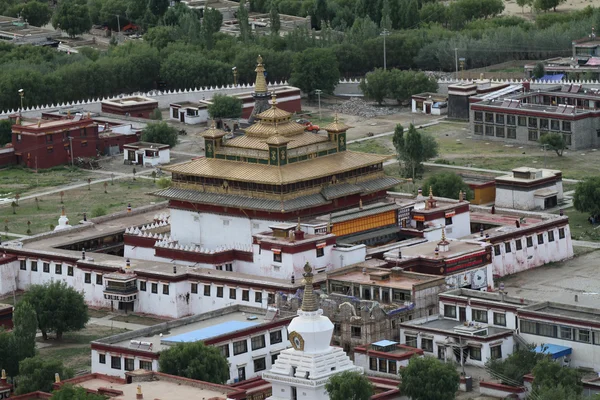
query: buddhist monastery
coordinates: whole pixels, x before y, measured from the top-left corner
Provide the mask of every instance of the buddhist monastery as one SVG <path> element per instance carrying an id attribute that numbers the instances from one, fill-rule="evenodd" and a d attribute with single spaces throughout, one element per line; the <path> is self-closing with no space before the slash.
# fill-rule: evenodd
<path id="1" fill-rule="evenodd" d="M 304 126 L 293 121 L 291 113 L 278 108 L 274 93 L 269 109 L 256 114 L 254 123 L 246 129 L 244 135 L 225 140 L 225 131 L 217 129 L 214 124 L 201 134 L 205 142 L 205 157 L 163 168 L 172 173 L 173 186 L 155 194 L 170 200 L 172 235 L 181 243 L 187 245 L 200 243 L 209 248 L 229 243 L 251 243 L 253 234 L 265 231 L 274 223 L 296 221 L 300 218 L 315 217 L 376 202 L 385 198 L 388 190 L 400 181 L 384 174 L 383 163 L 388 157 L 379 155 L 348 151 L 346 147 L 346 132 L 350 127 L 337 119 L 323 128 L 328 134 L 317 134 L 304 131 Z M 257 69 L 257 90 L 264 85 L 264 70 L 259 62 Z M 266 82 L 261 90 L 266 91 Z"/>

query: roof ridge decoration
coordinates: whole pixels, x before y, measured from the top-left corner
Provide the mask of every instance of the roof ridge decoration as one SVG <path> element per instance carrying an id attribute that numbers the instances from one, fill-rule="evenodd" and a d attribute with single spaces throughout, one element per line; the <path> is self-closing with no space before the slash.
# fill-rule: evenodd
<path id="1" fill-rule="evenodd" d="M 255 93 L 267 93 L 267 84 L 265 76 L 265 69 L 263 65 L 263 59 L 260 54 L 257 59 L 257 65 L 255 70 L 256 74 L 255 85 Z"/>
<path id="2" fill-rule="evenodd" d="M 301 310 L 305 312 L 315 312 L 319 309 L 316 301 L 316 296 L 313 289 L 313 277 L 312 268 L 308 262 L 304 265 L 304 275 L 305 286 L 302 303 Z"/>

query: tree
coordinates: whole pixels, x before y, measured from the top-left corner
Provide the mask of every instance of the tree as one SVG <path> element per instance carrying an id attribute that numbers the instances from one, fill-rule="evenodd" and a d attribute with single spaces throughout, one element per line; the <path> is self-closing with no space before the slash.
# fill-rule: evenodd
<path id="1" fill-rule="evenodd" d="M 201 341 L 195 342 L 181 343 L 161 352 L 160 359 L 160 371 L 165 373 L 203 381 L 221 384 L 225 383 L 229 377 L 229 366 L 227 360 L 217 347 L 207 346 Z"/>
<path id="2" fill-rule="evenodd" d="M 535 365 L 532 371 L 534 378 L 532 387 L 533 391 L 544 390 L 561 390 L 570 395 L 579 395 L 583 392 L 583 387 L 580 374 L 578 370 L 573 368 L 565 368 L 559 363 L 552 360 L 548 357 L 545 357 Z"/>
<path id="3" fill-rule="evenodd" d="M 369 400 L 374 393 L 373 386 L 366 376 L 360 373 L 347 371 L 331 376 L 325 387 L 331 400 Z"/>
<path id="4" fill-rule="evenodd" d="M 404 142 L 404 128 L 401 124 L 397 124 L 395 127 L 394 131 L 393 140 L 393 144 L 399 154 L 401 148 L 403 148 Z"/>
<path id="5" fill-rule="evenodd" d="M 57 359 L 46 359 L 40 356 L 27 358 L 20 362 L 19 367 L 20 373 L 18 377 L 18 384 L 16 394 L 23 394 L 37 391 L 48 392 L 52 391 L 52 386 L 55 381 L 55 374 L 58 373 L 61 379 L 69 379 L 73 377 L 73 371 L 69 368 L 64 367 L 62 361 Z"/>
<path id="6" fill-rule="evenodd" d="M 299 88 L 306 94 L 313 95 L 315 89 L 319 89 L 326 93 L 332 94 L 339 81 L 339 73 L 337 60 L 335 56 L 329 49 L 321 48 L 309 48 L 298 54 L 294 58 L 290 80 L 290 84 Z"/>
<path id="7" fill-rule="evenodd" d="M 486 362 L 486 367 L 496 376 L 500 376 L 503 384 L 514 386 L 515 383 L 520 385 L 523 384 L 523 378 L 525 374 L 531 373 L 537 363 L 546 357 L 543 353 L 539 353 L 533 350 L 536 348 L 532 345 L 526 348 L 522 348 L 514 352 L 504 359 L 491 359 Z"/>
<path id="8" fill-rule="evenodd" d="M 566 145 L 563 135 L 559 133 L 552 132 L 544 135 L 540 137 L 539 142 L 543 145 L 547 145 L 549 149 L 554 150 L 558 156 L 562 156 Z"/>
<path id="9" fill-rule="evenodd" d="M 410 177 L 414 180 L 417 174 L 421 174 L 423 169 L 422 162 L 426 161 L 438 155 L 438 145 L 434 138 L 428 135 L 423 135 L 417 131 L 413 124 L 411 124 L 407 133 L 401 135 L 397 125 L 394 137 L 393 142 L 398 154 L 398 159 L 404 163 L 404 167 L 403 176 Z"/>
<path id="10" fill-rule="evenodd" d="M 32 285 L 25 294 L 23 300 L 27 301 L 32 305 L 36 312 L 38 321 L 38 327 L 42 333 L 43 338 L 47 339 L 47 332 L 55 332 L 57 340 L 61 340 L 64 332 L 74 331 L 79 330 L 84 328 L 89 319 L 87 306 L 84 299 L 83 294 L 68 286 L 66 282 L 60 281 L 55 281 L 42 285 Z"/>
<path id="11" fill-rule="evenodd" d="M 596 215 L 600 214 L 600 176 L 588 178 L 581 182 L 577 183 L 575 193 L 573 199 L 573 204 L 576 210 L 588 213 L 591 215 Z"/>
<path id="12" fill-rule="evenodd" d="M 385 97 L 390 92 L 391 73 L 382 69 L 377 69 L 368 73 L 364 79 L 362 79 L 359 86 L 363 93 L 367 98 L 375 100 L 380 105 L 381 105 Z"/>
<path id="13" fill-rule="evenodd" d="M 382 15 L 380 23 L 380 27 L 383 31 L 385 29 L 387 30 L 391 30 L 392 28 L 392 13 L 390 5 L 389 0 L 383 0 L 382 11 Z M 393 0 L 396 1 L 398 0 Z"/>
<path id="14" fill-rule="evenodd" d="M 91 30 L 92 25 L 87 4 L 85 0 L 62 0 L 54 14 L 52 21 L 53 28 L 59 28 L 66 32 L 71 38 Z"/>
<path id="15" fill-rule="evenodd" d="M 328 15 L 327 4 L 326 0 L 316 0 L 315 7 L 312 14 L 316 19 L 317 24 L 316 29 L 324 29 L 324 24 L 328 19 Z"/>
<path id="16" fill-rule="evenodd" d="M 399 104 L 410 99 L 412 95 L 420 93 L 432 92 L 436 92 L 438 87 L 437 81 L 433 78 L 428 76 L 424 73 L 419 71 L 405 71 L 396 69 L 391 71 L 390 84 L 389 83 L 390 96 L 396 99 Z"/>
<path id="17" fill-rule="evenodd" d="M 532 72 L 534 78 L 538 79 L 542 78 L 545 74 L 545 67 L 543 62 L 537 62 Z"/>
<path id="18" fill-rule="evenodd" d="M 108 400 L 109 398 L 100 394 L 90 393 L 84 388 L 80 386 L 74 386 L 71 384 L 65 384 L 60 387 L 60 389 L 53 391 L 50 400 Z"/>
<path id="19" fill-rule="evenodd" d="M 169 0 L 149 0 L 148 4 L 148 8 L 153 15 L 157 17 L 159 17 L 165 14 L 165 13 L 169 7 Z"/>
<path id="20" fill-rule="evenodd" d="M 38 324 L 36 312 L 33 306 L 28 301 L 21 301 L 15 306 L 13 315 L 14 325 L 13 331 L 15 350 L 19 360 L 35 356 L 36 348 L 35 338 L 36 338 Z"/>
<path id="21" fill-rule="evenodd" d="M 166 144 L 173 147 L 177 144 L 178 140 L 178 134 L 177 129 L 163 121 L 159 122 L 149 123 L 143 131 L 141 139 L 146 142 L 155 143 Z"/>
<path id="22" fill-rule="evenodd" d="M 270 31 L 273 36 L 279 36 L 279 33 L 281 25 L 280 16 L 277 8 L 277 4 L 273 2 L 272 2 L 270 11 L 269 15 L 270 23 Z"/>
<path id="23" fill-rule="evenodd" d="M 556 7 L 561 3 L 565 2 L 567 0 L 534 0 L 534 8 L 546 12 L 551 9 L 556 12 Z"/>
<path id="24" fill-rule="evenodd" d="M 418 0 L 406 0 L 407 3 L 404 9 L 404 20 L 403 27 L 406 29 L 413 29 L 418 27 L 419 21 L 419 13 L 418 4 L 419 4 Z"/>
<path id="25" fill-rule="evenodd" d="M 445 172 L 441 173 L 438 173 L 431 176 L 423 183 L 423 187 L 427 190 L 431 187 L 435 195 L 446 198 L 458 199 L 461 191 L 465 194 L 466 198 L 470 198 L 471 191 L 469 187 L 460 176 L 452 172 Z"/>
<path id="26" fill-rule="evenodd" d="M 20 8 L 20 15 L 30 24 L 34 26 L 41 27 L 47 24 L 51 19 L 52 15 L 52 11 L 48 5 L 48 3 L 46 3 L 35 1 L 30 1 L 24 4 L 18 4 L 17 7 Z"/>
<path id="27" fill-rule="evenodd" d="M 0 120 L 0 147 L 12 142 L 12 125 L 10 121 L 11 120 L 5 119 L 4 120 Z"/>
<path id="28" fill-rule="evenodd" d="M 414 357 L 410 359 L 408 366 L 400 371 L 401 379 L 400 390 L 402 394 L 409 397 L 413 400 L 454 400 L 457 391 L 459 387 L 459 375 L 452 364 L 444 363 L 432 357 L 426 357 L 422 358 Z"/>
<path id="29" fill-rule="evenodd" d="M 531 7 L 533 2 L 531 1 L 533 0 L 517 0 L 516 2 L 518 6 L 520 6 L 522 9 L 522 13 L 524 13 L 524 8 L 525 6 L 529 6 Z"/>
<path id="30" fill-rule="evenodd" d="M 232 118 L 240 118 L 242 114 L 242 101 L 239 97 L 230 96 L 219 94 L 215 94 L 212 98 L 211 103 L 208 107 L 208 112 L 211 118 L 215 119 Z"/>
<path id="31" fill-rule="evenodd" d="M 214 35 L 220 31 L 223 20 L 223 14 L 215 8 L 209 8 L 205 10 L 203 19 L 202 28 L 201 28 L 205 46 L 209 50 L 213 48 L 214 44 Z"/>
<path id="32" fill-rule="evenodd" d="M 249 39 L 251 34 L 250 29 L 248 18 L 249 18 L 248 11 L 246 7 L 245 0 L 240 0 L 238 9 L 236 17 L 238 21 L 238 25 L 240 30 L 240 37 L 243 42 L 247 42 Z"/>

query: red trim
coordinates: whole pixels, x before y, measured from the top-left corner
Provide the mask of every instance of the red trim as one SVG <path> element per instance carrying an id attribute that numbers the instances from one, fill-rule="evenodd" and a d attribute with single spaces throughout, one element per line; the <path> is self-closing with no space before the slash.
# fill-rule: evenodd
<path id="1" fill-rule="evenodd" d="M 212 345 L 235 339 L 250 336 L 260 332 L 265 332 L 272 329 L 288 325 L 294 317 L 289 317 L 267 324 L 263 324 L 236 332 L 215 337 L 204 341 L 204 343 L 208 345 Z M 282 336 L 282 340 L 287 340 L 287 339 Z"/>
<path id="2" fill-rule="evenodd" d="M 50 399 L 52 396 L 52 394 L 40 391 L 36 391 L 36 392 L 27 393 L 22 395 L 12 396 L 8 399 L 12 400 L 24 400 L 45 399 Z"/>
<path id="3" fill-rule="evenodd" d="M 430 221 L 438 219 L 445 218 L 445 214 L 448 212 L 454 211 L 456 215 L 464 213 L 469 212 L 469 203 L 456 203 L 456 205 L 444 205 L 443 207 L 439 207 L 438 211 L 431 211 L 437 209 L 438 207 L 431 209 L 427 211 L 416 210 L 410 211 L 413 218 L 413 220 L 415 216 L 423 216 L 425 219 L 425 221 Z"/>
<path id="4" fill-rule="evenodd" d="M 271 251 L 278 250 L 282 253 L 289 254 L 295 254 L 313 250 L 316 248 L 319 248 L 319 244 L 316 244 L 316 242 L 323 242 L 323 237 L 316 237 L 311 242 L 299 244 L 295 244 L 294 242 L 289 242 L 291 244 L 269 243 L 268 239 L 260 239 L 260 246 L 261 250 Z M 335 245 L 337 240 L 335 236 L 328 236 L 324 241 L 325 244 L 322 247 Z M 258 239 L 254 236 L 254 244 L 257 244 Z"/>
<path id="5" fill-rule="evenodd" d="M 104 344 L 96 342 L 91 342 L 91 349 L 102 352 L 115 353 L 130 355 L 147 358 L 154 360 L 159 360 L 159 353 L 149 351 L 133 349 Z"/>
<path id="6" fill-rule="evenodd" d="M 561 217 L 563 218 L 555 219 L 537 224 L 530 227 L 522 227 L 518 230 L 495 236 L 489 238 L 491 245 L 499 244 L 511 239 L 532 234 L 533 233 L 541 233 L 546 231 L 552 228 L 559 228 L 568 226 L 568 217 L 566 216 Z M 519 219 L 515 215 L 515 220 Z M 564 240 L 562 239 L 555 239 L 558 240 Z"/>
<path id="7" fill-rule="evenodd" d="M 584 109 L 586 112 L 582 114 L 562 114 L 551 112 L 535 111 L 528 109 L 511 108 L 498 106 L 493 106 L 473 104 L 470 109 L 474 111 L 499 112 L 510 115 L 515 115 L 537 117 L 549 119 L 569 120 L 572 121 L 598 117 L 600 114 L 600 110 L 592 110 Z M 528 129 L 528 127 L 522 127 Z M 578 110 L 582 109 L 576 108 Z"/>
<path id="8" fill-rule="evenodd" d="M 496 186 L 502 188 L 500 187 L 506 186 L 513 187 L 534 188 L 538 186 L 544 186 L 550 183 L 555 183 L 562 180 L 562 174 L 558 172 L 555 176 L 549 177 L 529 182 L 525 182 L 509 180 L 505 180 L 501 178 L 496 178 Z"/>
<path id="9" fill-rule="evenodd" d="M 396 348 L 406 350 L 406 353 L 400 354 L 396 354 L 367 349 L 366 346 L 358 346 L 354 348 L 355 353 L 359 353 L 364 354 L 370 357 L 384 358 L 386 359 L 399 361 L 406 360 L 418 355 L 423 355 L 423 350 L 400 344 L 396 344 Z"/>

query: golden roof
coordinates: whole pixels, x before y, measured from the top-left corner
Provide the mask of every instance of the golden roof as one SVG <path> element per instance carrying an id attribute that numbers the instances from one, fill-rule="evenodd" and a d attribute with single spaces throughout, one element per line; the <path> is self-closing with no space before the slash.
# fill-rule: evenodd
<path id="1" fill-rule="evenodd" d="M 277 105 L 276 95 L 273 91 L 272 98 L 272 103 L 271 101 L 272 106 L 271 108 L 255 116 L 262 120 L 272 120 L 277 119 L 279 120 L 284 119 L 289 120 L 292 114 L 275 106 Z M 275 122 L 281 122 L 280 120 Z"/>
<path id="2" fill-rule="evenodd" d="M 271 145 L 282 145 L 286 144 L 290 142 L 290 139 L 287 138 L 283 136 L 277 134 L 275 135 L 270 137 L 266 140 L 266 144 Z"/>
<path id="3" fill-rule="evenodd" d="M 244 135 L 236 137 L 232 139 L 228 140 L 225 146 L 230 147 L 260 150 L 268 150 L 267 139 L 261 137 L 257 137 Z M 288 149 L 294 149 L 300 147 L 329 142 L 327 135 L 304 132 L 303 133 L 289 137 L 290 141 L 288 145 Z M 278 125 L 277 129 L 280 134 L 279 136 L 282 136 L 280 132 L 282 125 Z"/>
<path id="4" fill-rule="evenodd" d="M 342 122 L 339 122 L 338 118 L 338 114 L 336 112 L 333 122 L 329 124 L 322 128 L 328 132 L 344 132 L 353 127 L 347 125 Z"/>
<path id="5" fill-rule="evenodd" d="M 220 138 L 228 134 L 224 131 L 216 128 L 216 125 L 214 120 L 213 120 L 210 128 L 202 132 L 200 135 L 201 136 L 205 138 Z"/>
<path id="6" fill-rule="evenodd" d="M 263 164 L 246 163 L 229 160 L 206 158 L 201 158 L 183 163 L 164 167 L 163 170 L 175 173 L 221 179 L 277 185 L 287 184 L 324 177 L 345 172 L 359 168 L 381 163 L 391 157 L 374 154 L 345 151 L 326 156 L 316 158 L 281 166 L 271 166 Z"/>
<path id="7" fill-rule="evenodd" d="M 302 125 L 293 121 L 287 121 L 279 123 L 275 127 L 275 123 L 260 120 L 249 127 L 245 131 L 246 135 L 265 139 L 276 134 L 277 133 L 283 136 L 289 136 L 298 135 L 305 132 L 305 127 Z"/>
<path id="8" fill-rule="evenodd" d="M 262 57 L 259 55 L 257 59 L 257 66 L 255 70 L 256 74 L 255 85 L 255 93 L 267 93 L 267 85 L 265 75 L 265 69 L 262 63 L 263 61 Z"/>

